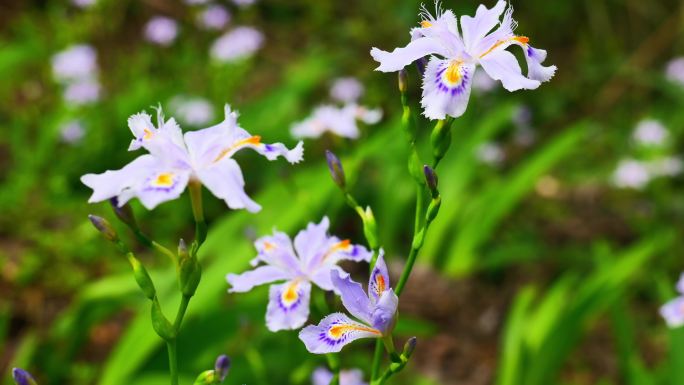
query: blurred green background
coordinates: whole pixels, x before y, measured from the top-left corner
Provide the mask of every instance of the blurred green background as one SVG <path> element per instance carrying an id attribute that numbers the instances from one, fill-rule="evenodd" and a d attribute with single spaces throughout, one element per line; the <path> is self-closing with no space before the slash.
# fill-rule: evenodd
<path id="1" fill-rule="evenodd" d="M 234 359 L 228 384 L 309 384 L 311 371 L 326 361 L 308 354 L 294 332 L 269 333 L 264 326 L 267 286 L 243 295 L 226 294 L 225 273 L 244 271 L 255 253 L 251 241 L 275 227 L 292 235 L 310 221 L 329 215 L 333 233 L 363 243 L 360 224 L 329 177 L 323 151 L 331 149 L 341 156 L 356 200 L 373 207 L 393 274 L 400 272 L 410 241 L 415 186 L 405 168 L 407 151 L 399 123 L 400 107 L 395 75 L 379 73 L 368 53 L 373 45 L 387 50 L 408 42 L 408 29 L 416 25 L 419 1 L 363 0 L 261 0 L 249 7 L 218 1 L 231 15 L 228 25 L 212 30 L 197 24 L 208 5 L 160 0 L 97 0 L 92 6 L 63 1 L 1 1 L 0 7 L 0 382 L 10 384 L 10 368 L 20 365 L 34 373 L 40 384 L 150 385 L 167 383 L 166 349 L 150 327 L 147 300 L 138 292 L 126 261 L 87 222 L 87 213 L 113 218 L 109 204 L 87 205 L 89 190 L 78 181 L 82 174 L 119 168 L 138 155 L 125 151 L 131 138 L 126 122 L 129 115 L 159 104 L 172 116 L 174 96 L 204 97 L 215 111 L 211 124 L 219 121 L 226 101 L 241 112 L 240 125 L 269 141 L 294 145 L 289 126 L 307 116 L 316 105 L 329 101 L 328 90 L 335 77 L 355 76 L 367 87 L 361 104 L 384 109 L 382 122 L 366 127 L 356 142 L 331 136 L 305 142 L 305 162 L 295 166 L 269 162 L 251 152 L 238 154 L 249 192 L 264 208 L 258 215 L 231 210 L 205 192 L 209 237 L 201 252 L 204 276 L 179 340 L 181 381 L 188 384 L 222 352 Z M 474 92 L 466 113 L 454 126 L 452 148 L 438 170 L 443 203 L 402 300 L 396 337 L 419 336 L 419 346 L 409 366 L 393 383 L 499 385 L 684 384 L 684 332 L 668 329 L 658 314 L 659 305 L 675 296 L 674 284 L 684 264 L 681 230 L 684 218 L 680 153 L 684 139 L 684 83 L 667 78 L 666 63 L 684 53 L 684 7 L 680 1 L 599 0 L 513 1 L 519 32 L 549 52 L 547 62 L 559 66 L 556 77 L 535 91 L 510 93 L 500 88 Z M 52 58 L 74 44 L 90 44 L 97 54 L 99 97 L 87 103 L 70 103 L 64 83 L 53 76 Z M 141 227 L 168 247 L 193 234 L 191 207 L 186 196 L 149 212 L 133 202 Z M 210 46 L 225 32 L 246 24 L 264 32 L 264 46 L 252 56 L 224 64 L 210 58 Z M 175 305 L 175 272 L 163 257 L 139 247 L 135 248 L 151 270 L 167 309 Z M 159 15 L 176 21 L 178 36 L 165 46 L 144 39 L 147 22 Z M 342 368 L 361 367 L 367 374 L 373 344 L 361 341 L 344 350 Z M 635 139 L 635 127 L 646 118 L 660 122 L 667 135 L 655 145 Z M 459 14 L 474 14 L 477 0 L 448 0 L 443 5 Z M 420 89 L 416 69 L 409 67 L 411 103 L 418 107 Z M 421 150 L 428 154 L 428 125 L 423 122 Z M 130 245 L 136 244 L 122 226 L 116 225 Z"/>

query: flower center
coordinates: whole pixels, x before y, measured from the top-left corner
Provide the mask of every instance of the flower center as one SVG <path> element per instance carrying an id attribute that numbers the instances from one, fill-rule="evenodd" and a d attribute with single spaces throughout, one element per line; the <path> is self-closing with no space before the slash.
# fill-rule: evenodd
<path id="1" fill-rule="evenodd" d="M 449 65 L 446 70 L 444 74 L 445 79 L 451 84 L 457 84 L 461 79 L 461 69 L 462 61 L 458 60 L 453 60 Z"/>
<path id="2" fill-rule="evenodd" d="M 156 177 L 152 183 L 153 186 L 158 187 L 171 187 L 173 184 L 174 180 L 174 174 L 169 172 L 165 173 L 161 173 Z"/>
<path id="3" fill-rule="evenodd" d="M 335 339 L 339 339 L 347 333 L 351 331 L 358 331 L 367 332 L 379 335 L 382 334 L 378 330 L 368 327 L 356 325 L 343 324 L 341 325 L 336 325 L 331 327 L 328 332 L 331 337 Z"/>
<path id="4" fill-rule="evenodd" d="M 426 20 L 422 21 L 421 20 L 420 24 L 422 28 L 428 28 L 432 26 L 433 25 L 432 22 L 428 21 L 424 21 Z"/>
<path id="5" fill-rule="evenodd" d="M 294 280 L 291 284 L 289 284 L 283 292 L 281 298 L 282 298 L 282 302 L 285 306 L 289 307 L 297 301 L 299 297 L 297 290 L 299 282 Z"/>
<path id="6" fill-rule="evenodd" d="M 153 132 L 150 130 L 146 128 L 145 127 L 144 132 L 143 139 L 146 140 L 150 139 L 153 135 Z"/>
<path id="7" fill-rule="evenodd" d="M 383 293 L 385 291 L 386 287 L 386 285 L 384 277 L 380 274 L 379 273 L 376 277 L 376 282 L 377 288 L 379 293 Z"/>

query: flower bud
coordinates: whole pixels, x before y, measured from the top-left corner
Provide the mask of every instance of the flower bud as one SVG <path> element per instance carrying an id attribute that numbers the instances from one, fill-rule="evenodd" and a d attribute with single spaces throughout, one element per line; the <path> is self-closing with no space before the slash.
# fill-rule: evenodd
<path id="1" fill-rule="evenodd" d="M 438 161 L 442 159 L 451 145 L 451 132 L 448 125 L 446 120 L 439 120 L 435 126 L 431 134 L 431 142 L 433 150 L 433 154 L 434 158 Z"/>
<path id="2" fill-rule="evenodd" d="M 370 206 L 367 206 L 365 211 L 362 217 L 363 221 L 364 229 L 364 235 L 369 243 L 369 247 L 374 250 L 378 248 L 379 244 L 378 241 L 377 226 L 375 218 Z"/>
<path id="3" fill-rule="evenodd" d="M 152 300 L 156 294 L 156 290 L 154 286 L 153 282 L 147 271 L 140 261 L 136 258 L 130 253 L 128 255 L 128 259 L 133 271 L 134 277 L 138 285 L 143 293 L 148 299 Z"/>
<path id="4" fill-rule="evenodd" d="M 405 68 L 402 68 L 398 73 L 398 86 L 399 90 L 401 93 L 405 93 L 407 91 L 408 87 L 408 74 Z"/>
<path id="5" fill-rule="evenodd" d="M 203 372 L 196 378 L 196 379 L 193 385 L 207 385 L 216 384 L 217 382 L 217 377 L 214 370 L 207 370 Z"/>
<path id="6" fill-rule="evenodd" d="M 118 199 L 115 197 L 110 199 L 110 203 L 117 218 L 132 229 L 137 229 L 138 227 L 132 209 L 128 203 L 127 203 L 119 207 Z"/>
<path id="7" fill-rule="evenodd" d="M 441 197 L 442 196 L 438 195 L 437 196 L 433 198 L 428 206 L 426 217 L 427 222 L 429 223 L 433 221 L 437 215 L 439 211 L 441 204 Z"/>
<path id="8" fill-rule="evenodd" d="M 97 230 L 103 235 L 105 239 L 112 242 L 116 242 L 119 240 L 118 236 L 116 232 L 109 222 L 105 219 L 101 217 L 93 215 L 88 215 L 89 219 Z"/>
<path id="9" fill-rule="evenodd" d="M 18 385 L 36 385 L 36 383 L 31 374 L 24 370 L 19 368 L 13 368 L 12 373 L 13 378 L 15 383 Z"/>
<path id="10" fill-rule="evenodd" d="M 230 368 L 231 364 L 230 358 L 226 355 L 221 355 L 216 359 L 214 371 L 218 377 L 221 382 L 225 379 L 227 375 Z"/>
<path id="11" fill-rule="evenodd" d="M 417 343 L 417 339 L 415 336 L 408 339 L 404 346 L 402 356 L 406 359 L 410 358 L 412 354 L 415 349 Z"/>
<path id="12" fill-rule="evenodd" d="M 343 167 L 338 157 L 334 153 L 329 150 L 326 150 L 326 158 L 329 170 L 331 174 L 333 181 L 344 191 L 346 187 L 346 180 Z"/>
<path id="13" fill-rule="evenodd" d="M 438 178 L 434 170 L 428 165 L 424 165 L 423 169 L 427 186 L 431 192 L 434 198 L 438 193 L 437 186 L 438 188 Z"/>
<path id="14" fill-rule="evenodd" d="M 152 302 L 151 310 L 151 314 L 152 326 L 155 331 L 163 340 L 167 341 L 171 340 L 177 336 L 172 325 L 164 315 L 162 311 L 159 303 L 156 297 Z"/>
<path id="15" fill-rule="evenodd" d="M 180 259 L 184 259 L 189 258 L 189 255 L 187 245 L 185 241 L 181 238 L 179 242 L 178 251 L 179 260 Z"/>
<path id="16" fill-rule="evenodd" d="M 193 296 L 198 286 L 201 279 L 201 266 L 194 254 L 189 254 L 185 243 L 182 238 L 179 243 L 178 252 L 179 259 L 178 260 L 178 267 L 179 281 L 181 292 L 186 296 Z"/>

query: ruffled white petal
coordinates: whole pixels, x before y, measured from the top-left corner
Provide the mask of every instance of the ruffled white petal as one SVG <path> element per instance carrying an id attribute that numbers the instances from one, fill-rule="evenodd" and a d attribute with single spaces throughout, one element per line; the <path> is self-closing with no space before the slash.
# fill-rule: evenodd
<path id="1" fill-rule="evenodd" d="M 215 196 L 225 201 L 228 206 L 232 209 L 246 209 L 251 212 L 260 212 L 261 206 L 252 200 L 243 189 L 245 184 L 240 167 L 234 159 L 226 158 L 211 167 L 201 169 L 196 171 L 196 175 L 205 187 Z"/>
<path id="2" fill-rule="evenodd" d="M 292 330 L 300 328 L 307 320 L 309 315 L 309 311 L 311 284 L 306 281 L 300 281 L 294 280 L 280 284 L 271 286 L 269 293 L 269 302 L 267 307 L 266 322 L 268 329 L 273 332 L 281 330 Z"/>
<path id="3" fill-rule="evenodd" d="M 461 116 L 466 110 L 471 90 L 472 79 L 475 68 L 475 64 L 464 63 L 458 64 L 456 68 L 448 68 L 455 64 L 448 60 L 440 60 L 433 57 L 428 64 L 423 79 L 423 90 L 421 104 L 424 110 L 423 114 L 430 119 L 444 119 L 446 116 L 457 117 Z M 450 76 L 449 71 L 455 71 Z"/>
<path id="4" fill-rule="evenodd" d="M 522 89 L 537 89 L 541 83 L 541 81 L 529 79 L 522 74 L 521 68 L 517 60 L 513 54 L 507 51 L 501 50 L 495 50 L 481 58 L 479 62 L 485 71 L 492 79 L 501 81 L 503 87 L 509 91 L 514 91 Z"/>
<path id="5" fill-rule="evenodd" d="M 423 37 L 412 41 L 404 47 L 396 48 L 391 52 L 384 51 L 377 48 L 372 48 L 370 53 L 373 59 L 381 64 L 375 70 L 383 72 L 393 72 L 398 71 L 414 61 L 425 56 L 433 54 L 437 54 L 446 56 L 450 53 L 438 38 Z"/>

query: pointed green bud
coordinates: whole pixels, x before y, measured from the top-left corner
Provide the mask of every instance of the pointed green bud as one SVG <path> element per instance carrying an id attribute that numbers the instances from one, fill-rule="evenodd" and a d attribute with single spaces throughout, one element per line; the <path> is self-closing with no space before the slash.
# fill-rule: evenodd
<path id="1" fill-rule="evenodd" d="M 201 279 L 201 266 L 195 256 L 188 253 L 186 244 L 182 238 L 179 243 L 178 252 L 179 257 L 178 262 L 178 270 L 180 290 L 186 296 L 190 297 L 194 295 Z"/>
<path id="2" fill-rule="evenodd" d="M 208 385 L 220 383 L 217 381 L 217 377 L 214 371 L 215 370 L 206 370 L 199 375 L 193 384 L 194 385 Z"/>
<path id="3" fill-rule="evenodd" d="M 128 226 L 132 229 L 138 229 L 137 223 L 133 212 L 131 206 L 127 203 L 119 207 L 118 199 L 115 197 L 109 200 L 113 210 L 118 219 Z"/>
<path id="4" fill-rule="evenodd" d="M 404 347 L 402 355 L 404 359 L 409 359 L 413 353 L 416 347 L 417 343 L 417 339 L 414 335 L 414 337 L 409 338 L 405 344 Z"/>
<path id="5" fill-rule="evenodd" d="M 13 368 L 12 372 L 12 376 L 16 385 L 37 385 L 37 384 L 30 373 L 22 369 L 18 368 Z"/>
<path id="6" fill-rule="evenodd" d="M 134 257 L 132 253 L 130 253 L 127 255 L 133 271 L 134 277 L 138 285 L 146 297 L 151 300 L 155 297 L 156 291 L 152 280 L 146 269 L 138 259 Z"/>
<path id="7" fill-rule="evenodd" d="M 346 179 L 343 167 L 338 157 L 330 150 L 326 150 L 326 158 L 329 170 L 333 180 L 338 187 L 344 191 L 346 187 Z"/>
<path id="8" fill-rule="evenodd" d="M 379 246 L 377 230 L 377 224 L 370 206 L 367 206 L 362 216 L 364 228 L 364 235 L 369 243 L 369 247 L 373 250 L 376 250 Z"/>
<path id="9" fill-rule="evenodd" d="M 230 358 L 226 355 L 221 355 L 216 359 L 214 371 L 218 377 L 220 382 L 223 382 L 228 374 L 231 364 Z"/>
<path id="10" fill-rule="evenodd" d="M 398 73 L 398 86 L 399 90 L 402 94 L 406 92 L 408 88 L 408 74 L 405 68 L 402 68 Z"/>
<path id="11" fill-rule="evenodd" d="M 434 170 L 428 165 L 424 165 L 423 168 L 426 184 L 432 195 L 434 197 L 439 194 L 437 189 L 438 185 L 438 178 Z"/>
<path id="12" fill-rule="evenodd" d="M 448 123 L 446 119 L 437 122 L 431 134 L 431 143 L 433 151 L 433 156 L 438 163 L 444 156 L 448 150 L 451 144 L 451 133 Z"/>
<path id="13" fill-rule="evenodd" d="M 167 341 L 171 340 L 176 337 L 176 334 L 173 327 L 166 317 L 164 316 L 157 298 L 155 296 L 152 301 L 151 310 L 151 316 L 152 324 L 153 328 L 158 335 L 163 339 Z"/>
<path id="14" fill-rule="evenodd" d="M 409 172 L 417 184 L 422 185 L 425 183 L 425 177 L 423 169 L 423 164 L 420 159 L 415 149 L 409 154 L 408 165 Z"/>
<path id="15" fill-rule="evenodd" d="M 103 236 L 107 240 L 111 242 L 117 243 L 119 241 L 118 234 L 107 220 L 101 217 L 94 215 L 88 215 L 89 219 L 94 226 Z"/>
<path id="16" fill-rule="evenodd" d="M 442 196 L 438 195 L 434 198 L 433 198 L 428 206 L 427 214 L 426 215 L 426 219 L 428 223 L 432 222 L 434 220 L 438 213 L 441 205 L 441 197 Z"/>

